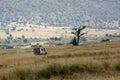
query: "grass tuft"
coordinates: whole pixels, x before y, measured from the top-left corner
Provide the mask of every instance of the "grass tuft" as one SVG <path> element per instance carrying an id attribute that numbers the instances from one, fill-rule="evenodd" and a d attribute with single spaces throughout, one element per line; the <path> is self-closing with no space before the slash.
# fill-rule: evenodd
<path id="1" fill-rule="evenodd" d="M 114 66 L 114 68 L 116 71 L 120 71 L 120 61 L 118 64 L 117 62 Z"/>

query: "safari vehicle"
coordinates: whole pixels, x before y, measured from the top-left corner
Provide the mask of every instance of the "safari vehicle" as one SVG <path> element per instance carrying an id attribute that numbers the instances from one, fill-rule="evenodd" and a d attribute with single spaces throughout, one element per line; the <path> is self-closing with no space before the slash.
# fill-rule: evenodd
<path id="1" fill-rule="evenodd" d="M 47 53 L 45 48 L 41 46 L 37 47 L 36 46 L 33 50 L 33 53 L 36 55 L 46 55 Z"/>

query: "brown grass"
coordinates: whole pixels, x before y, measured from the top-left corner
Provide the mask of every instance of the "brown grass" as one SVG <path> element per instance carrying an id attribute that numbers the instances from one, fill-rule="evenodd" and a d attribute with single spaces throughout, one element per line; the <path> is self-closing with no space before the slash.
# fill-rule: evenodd
<path id="1" fill-rule="evenodd" d="M 50 74 L 50 79 L 81 79 L 86 80 L 84 79 L 90 80 L 91 78 L 91 80 L 95 79 L 102 80 L 108 79 L 109 80 L 115 80 L 113 79 L 119 80 L 120 72 L 119 74 L 120 68 L 120 45 L 119 41 L 110 41 L 112 42 L 94 43 L 89 43 L 83 44 L 79 46 L 54 46 L 46 47 L 48 54 L 49 55 L 43 56 L 45 55 L 37 56 L 33 55 L 32 50 L 33 49 L 17 49 L 1 50 L 0 53 L 0 79 L 3 80 L 8 80 L 9 77 L 11 77 L 11 79 L 19 80 L 30 80 L 31 77 L 31 80 L 37 80 L 30 76 L 33 75 L 35 76 L 39 73 L 35 73 L 39 71 L 40 71 L 39 75 L 42 75 L 44 74 L 40 72 L 50 71 L 47 69 L 52 67 L 49 65 L 57 64 L 61 66 L 61 67 L 65 67 L 69 70 L 71 71 L 72 75 L 69 75 L 69 74 L 70 73 L 65 73 L 68 74 L 66 77 L 62 74 L 55 75 L 51 73 Z M 82 73 L 78 69 L 78 72 L 74 71 L 76 68 L 80 68 L 82 64 L 85 68 L 85 65 L 87 70 L 86 70 Z M 99 73 L 90 74 L 89 71 L 95 71 L 95 68 L 98 72 Z M 27 77 L 24 79 L 20 79 L 20 74 L 21 75 L 23 76 Z M 57 68 L 58 71 L 63 70 L 58 68 Z M 38 78 L 44 79 L 44 77 L 40 77 L 40 76 Z M 19 78 L 17 77 L 16 79 L 16 75 L 19 76 Z M 70 67 L 71 65 L 72 67 L 72 68 Z M 70 70 L 72 69 L 73 71 Z M 43 73 L 46 74 L 48 73 Z M 55 66 L 54 68 L 56 68 Z M 64 69 L 63 71 L 65 71 Z M 66 66 L 67 65 L 69 66 Z M 101 69 L 103 70 L 100 70 Z"/>

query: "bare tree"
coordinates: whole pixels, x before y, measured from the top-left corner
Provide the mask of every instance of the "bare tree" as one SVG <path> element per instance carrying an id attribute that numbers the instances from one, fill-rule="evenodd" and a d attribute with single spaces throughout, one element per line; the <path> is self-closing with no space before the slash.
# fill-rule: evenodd
<path id="1" fill-rule="evenodd" d="M 79 45 L 79 40 L 81 36 L 87 33 L 88 32 L 82 33 L 81 32 L 82 30 L 86 28 L 86 26 L 81 26 L 83 27 L 80 27 L 74 30 L 76 31 L 71 33 L 73 34 L 77 37 L 73 39 L 75 40 L 73 41 L 77 41 L 72 43 L 75 43 L 72 45 L 77 45 L 75 46 Z"/>

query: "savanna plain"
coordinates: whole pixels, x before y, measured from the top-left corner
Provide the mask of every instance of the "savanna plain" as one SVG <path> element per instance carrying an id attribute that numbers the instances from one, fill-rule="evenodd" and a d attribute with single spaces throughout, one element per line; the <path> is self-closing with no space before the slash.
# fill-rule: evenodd
<path id="1" fill-rule="evenodd" d="M 113 40 L 115 41 L 105 42 L 91 42 L 83 44 L 81 44 L 78 46 L 67 45 L 61 46 L 45 46 L 46 49 L 48 53 L 47 55 L 35 55 L 33 54 L 33 50 L 32 48 L 22 49 L 4 49 L 0 50 L 0 80 L 119 80 L 120 78 L 120 40 Z"/>

